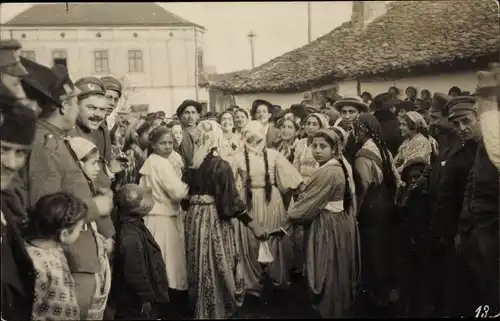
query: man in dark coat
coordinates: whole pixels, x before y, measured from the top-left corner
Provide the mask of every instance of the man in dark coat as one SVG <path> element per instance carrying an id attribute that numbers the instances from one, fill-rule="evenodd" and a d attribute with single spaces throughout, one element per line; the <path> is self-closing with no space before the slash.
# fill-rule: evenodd
<path id="1" fill-rule="evenodd" d="M 445 315 L 459 316 L 472 310 L 476 307 L 466 307 L 460 304 L 461 298 L 449 296 L 453 294 L 459 296 L 467 294 L 462 289 L 457 288 L 459 271 L 457 270 L 458 260 L 454 245 L 454 239 L 458 231 L 458 222 L 466 187 L 468 174 L 474 163 L 478 146 L 480 141 L 480 129 L 473 97 L 454 97 L 444 107 L 444 114 L 448 119 L 459 136 L 462 145 L 448 154 L 447 159 L 441 162 L 442 170 L 438 188 L 436 207 L 431 218 L 429 230 L 437 245 L 436 249 L 443 258 L 443 275 L 447 278 L 446 283 L 444 310 Z"/>
<path id="2" fill-rule="evenodd" d="M 33 265 L 24 245 L 24 241 L 18 227 L 21 219 L 27 215 L 20 199 L 10 188 L 13 179 L 18 176 L 18 172 L 25 165 L 35 133 L 36 118 L 35 111 L 19 103 L 10 104 L 0 101 L 0 144 L 2 149 L 1 164 L 1 196 L 0 200 L 1 208 L 1 309 L 2 320 L 27 321 L 31 319 L 35 281 L 35 273 Z"/>
<path id="3" fill-rule="evenodd" d="M 194 137 L 198 120 L 203 110 L 203 106 L 199 102 L 192 100 L 188 99 L 183 101 L 177 109 L 176 114 L 180 120 L 183 128 L 183 138 L 179 148 L 179 153 L 183 159 L 186 168 L 190 166 L 194 155 L 195 143 L 194 141 L 195 137 Z"/>
<path id="4" fill-rule="evenodd" d="M 383 138 L 382 138 L 390 152 L 395 156 L 403 140 L 399 127 L 399 122 L 395 114 L 389 110 L 396 106 L 399 102 L 391 97 L 391 93 L 382 93 L 373 98 L 370 109 L 374 111 L 373 115 L 375 116 L 381 125 Z"/>

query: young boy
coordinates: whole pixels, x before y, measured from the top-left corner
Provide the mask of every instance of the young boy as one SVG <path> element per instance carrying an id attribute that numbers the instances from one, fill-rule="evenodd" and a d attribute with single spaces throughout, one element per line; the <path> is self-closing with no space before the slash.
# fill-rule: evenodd
<path id="1" fill-rule="evenodd" d="M 165 263 L 159 246 L 144 223 L 144 217 L 152 210 L 154 203 L 151 191 L 142 188 L 135 184 L 127 184 L 120 188 L 115 195 L 114 200 L 115 210 L 117 215 L 116 224 L 116 244 L 112 285 L 112 296 L 116 306 L 115 320 L 129 320 L 133 319 L 148 320 L 156 320 L 161 306 L 165 306 L 168 301 L 168 286 Z"/>
<path id="2" fill-rule="evenodd" d="M 424 159 L 417 158 L 408 162 L 403 169 L 401 177 L 405 185 L 400 191 L 398 195 L 398 203 L 400 223 L 401 241 L 400 253 L 402 272 L 400 283 L 403 294 L 403 302 L 404 308 L 410 317 L 428 317 L 428 296 L 426 272 L 427 261 L 429 258 L 429 245 L 426 237 L 426 233 L 429 222 L 431 209 L 427 183 L 426 171 L 429 165 Z"/>

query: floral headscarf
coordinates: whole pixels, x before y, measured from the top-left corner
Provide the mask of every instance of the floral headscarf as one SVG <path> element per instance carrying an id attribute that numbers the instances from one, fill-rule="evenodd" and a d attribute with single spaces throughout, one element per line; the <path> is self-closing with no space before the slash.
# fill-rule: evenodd
<path id="1" fill-rule="evenodd" d="M 259 153 L 263 151 L 266 145 L 266 134 L 267 136 L 266 128 L 258 121 L 250 121 L 245 127 L 243 131 L 243 138 L 245 146 L 247 149 L 255 153 Z"/>
<path id="2" fill-rule="evenodd" d="M 413 111 L 410 111 L 405 114 L 405 116 L 406 116 L 414 123 L 419 131 L 423 129 L 423 130 L 427 130 L 428 128 L 428 126 L 425 120 L 422 116 L 422 115 L 417 112 Z"/>
<path id="3" fill-rule="evenodd" d="M 211 120 L 202 120 L 198 125 L 196 129 L 195 140 L 195 149 L 192 164 L 192 168 L 198 169 L 205 158 L 205 157 L 215 149 L 220 147 L 223 136 L 223 134 L 219 124 L 215 121 Z"/>
<path id="4" fill-rule="evenodd" d="M 320 129 L 327 129 L 329 125 L 329 121 L 325 115 L 320 113 L 311 113 L 304 119 L 304 123 L 307 122 L 307 119 L 313 116 L 317 118 L 320 124 Z"/>

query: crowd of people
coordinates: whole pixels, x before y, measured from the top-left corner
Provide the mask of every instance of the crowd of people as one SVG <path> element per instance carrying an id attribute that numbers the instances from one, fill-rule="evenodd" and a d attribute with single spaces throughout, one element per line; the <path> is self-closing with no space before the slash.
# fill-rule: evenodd
<path id="1" fill-rule="evenodd" d="M 283 293 L 299 278 L 306 278 L 310 304 L 320 317 L 387 316 L 431 317 L 490 316 L 499 312 L 499 220 L 500 120 L 498 102 L 500 75 L 498 66 L 478 75 L 478 88 L 471 94 L 453 86 L 447 95 L 423 90 L 417 100 L 417 89 L 408 87 L 403 101 L 396 86 L 374 97 L 365 91 L 360 97 L 327 98 L 321 107 L 306 100 L 284 109 L 265 100 L 255 100 L 251 106 L 234 106 L 220 113 L 204 112 L 198 101 L 186 99 L 171 118 L 161 111 L 134 118 L 119 114 L 112 119 L 122 94 L 122 84 L 114 77 L 84 77 L 73 82 L 64 66 L 48 68 L 19 56 L 20 43 L 15 40 L 0 41 L 0 105 L 2 248 L 2 319 L 7 320 L 147 320 L 185 318 L 229 318 L 251 297 L 262 298 Z"/>

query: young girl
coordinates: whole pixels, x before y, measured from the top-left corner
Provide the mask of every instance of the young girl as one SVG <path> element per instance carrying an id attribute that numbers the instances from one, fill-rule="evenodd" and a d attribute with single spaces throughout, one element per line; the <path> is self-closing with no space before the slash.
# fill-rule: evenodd
<path id="1" fill-rule="evenodd" d="M 64 245 L 70 245 L 76 241 L 82 230 L 87 211 L 87 207 L 85 203 L 73 195 L 65 192 L 61 192 L 44 196 L 36 204 L 34 210 L 28 213 L 28 220 L 22 228 L 24 237 L 26 241 L 26 248 L 36 270 L 35 290 L 32 314 L 32 320 L 80 320 L 80 313 L 77 301 L 75 283 L 70 271 L 68 263 L 63 250 Z"/>
<path id="2" fill-rule="evenodd" d="M 320 166 L 311 178 L 310 182 L 295 204 L 288 210 L 288 219 L 284 222 L 282 231 L 286 231 L 292 223 L 308 226 L 305 230 L 306 250 L 306 273 L 313 306 L 317 309 L 323 318 L 347 317 L 351 316 L 357 288 L 359 275 L 359 253 L 358 233 L 354 214 L 348 210 L 353 200 L 347 170 L 342 155 L 342 146 L 339 138 L 332 130 L 320 130 L 315 134 L 311 146 L 314 157 Z"/>
<path id="3" fill-rule="evenodd" d="M 249 120 L 249 113 L 246 109 L 240 108 L 239 108 L 234 111 L 234 116 L 235 134 L 237 138 L 241 140 L 242 138 L 242 133 L 244 128 L 247 124 Z"/>
<path id="4" fill-rule="evenodd" d="M 241 198 L 245 200 L 250 216 L 266 229 L 273 230 L 279 227 L 285 216 L 285 210 L 282 195 L 291 190 L 296 190 L 304 184 L 300 175 L 284 156 L 273 149 L 266 148 L 266 129 L 259 121 L 252 121 L 245 127 L 244 138 L 244 153 L 237 156 L 233 169 L 235 173 L 235 178 L 241 177 L 244 185 L 240 192 Z M 259 247 L 259 243 L 242 224 L 235 224 L 235 231 L 237 243 L 240 248 L 247 291 L 251 294 L 259 296 L 262 290 L 262 278 L 264 271 L 276 286 L 288 284 L 289 279 L 288 273 L 292 246 L 288 237 L 281 240 L 271 240 L 268 245 L 275 260 L 265 269 L 257 262 Z"/>
<path id="5" fill-rule="evenodd" d="M 86 320 L 102 320 L 107 302 L 111 284 L 111 271 L 108 254 L 111 250 L 113 246 L 112 234 L 107 239 L 99 233 L 96 223 L 91 221 L 90 226 L 96 241 L 99 260 L 101 267 L 101 271 L 96 276 L 96 291 L 88 312 Z M 69 140 L 70 146 L 79 162 L 80 167 L 89 181 L 94 196 L 97 196 L 97 191 L 94 184 L 101 168 L 101 160 L 99 151 L 95 144 L 81 137 L 74 137 Z"/>
<path id="6" fill-rule="evenodd" d="M 221 146 L 219 152 L 220 156 L 231 164 L 236 154 L 241 151 L 241 139 L 235 134 L 234 119 L 233 114 L 229 111 L 223 111 L 219 116 L 219 123 L 223 132 L 223 136 L 221 142 Z"/>
<path id="7" fill-rule="evenodd" d="M 149 137 L 152 152 L 140 170 L 141 178 L 139 186 L 152 189 L 153 195 L 156 205 L 145 219 L 146 225 L 161 249 L 165 263 L 170 293 L 171 303 L 179 308 L 185 306 L 187 298 L 187 279 L 186 258 L 184 236 L 184 225 L 180 202 L 188 193 L 188 187 L 181 179 L 169 158 L 173 149 L 174 140 L 171 131 L 164 127 L 159 127 L 152 131 Z"/>
<path id="8" fill-rule="evenodd" d="M 293 163 L 295 156 L 295 151 L 297 140 L 298 135 L 300 130 L 300 126 L 292 119 L 287 118 L 283 118 L 278 121 L 278 126 L 280 130 L 280 137 L 277 150 L 284 156 L 288 159 L 290 163 Z"/>

